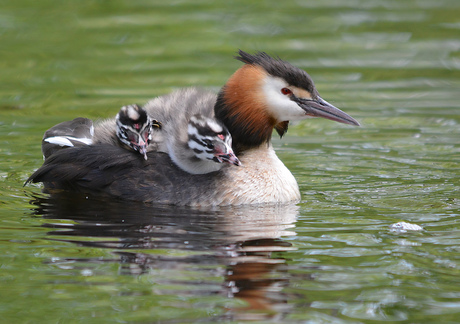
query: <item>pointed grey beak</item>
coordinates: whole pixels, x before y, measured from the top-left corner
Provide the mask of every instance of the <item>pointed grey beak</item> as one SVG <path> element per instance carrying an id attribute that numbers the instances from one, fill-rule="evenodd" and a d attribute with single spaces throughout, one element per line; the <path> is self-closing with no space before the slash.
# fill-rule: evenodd
<path id="1" fill-rule="evenodd" d="M 216 155 L 216 157 L 221 163 L 224 162 L 235 165 L 236 166 L 240 166 L 242 165 L 240 161 L 233 152 L 232 152 L 228 154 L 224 154 Z"/>
<path id="2" fill-rule="evenodd" d="M 133 149 L 143 155 L 144 159 L 146 160 L 148 159 L 147 154 L 147 152 L 148 142 L 140 136 L 139 136 L 137 142 L 131 142 L 131 145 Z"/>
<path id="3" fill-rule="evenodd" d="M 227 143 L 220 143 L 217 145 L 215 145 L 214 150 L 214 159 L 218 161 L 217 162 L 221 163 L 225 162 L 226 163 L 232 164 L 236 166 L 241 166 L 242 164 L 231 148 Z"/>
<path id="4" fill-rule="evenodd" d="M 146 160 L 148 159 L 147 154 L 147 145 L 139 145 L 132 143 L 132 147 L 135 151 L 139 152 L 139 154 L 143 155 L 144 159 Z"/>
<path id="5" fill-rule="evenodd" d="M 148 159 L 147 154 L 147 149 L 146 147 L 142 147 L 139 152 L 139 153 L 143 155 L 145 160 L 146 160 Z"/>
<path id="6" fill-rule="evenodd" d="M 316 99 L 309 99 L 295 98 L 300 107 L 305 110 L 305 111 L 308 116 L 326 118 L 338 122 L 352 125 L 356 126 L 360 126 L 359 122 L 355 120 L 355 119 L 326 101 L 320 97 Z"/>

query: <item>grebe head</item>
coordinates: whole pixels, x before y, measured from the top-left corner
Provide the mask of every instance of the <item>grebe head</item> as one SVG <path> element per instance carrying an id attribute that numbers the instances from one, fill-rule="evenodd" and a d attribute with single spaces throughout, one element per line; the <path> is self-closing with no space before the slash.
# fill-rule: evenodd
<path id="1" fill-rule="evenodd" d="M 215 110 L 216 117 L 226 125 L 232 135 L 237 151 L 247 148 L 257 146 L 270 140 L 272 131 L 274 127 L 281 136 L 286 132 L 290 120 L 301 120 L 312 117 L 320 117 L 347 124 L 359 126 L 359 124 L 355 119 L 321 98 L 311 78 L 306 72 L 279 58 L 274 58 L 263 52 L 252 55 L 240 50 L 236 59 L 246 64 L 233 74 L 220 92 L 216 103 Z"/>
<path id="2" fill-rule="evenodd" d="M 119 140 L 122 144 L 144 156 L 147 161 L 147 147 L 152 138 L 153 127 L 161 128 L 161 124 L 157 121 L 151 119 L 143 108 L 135 104 L 131 105 L 123 106 L 120 110 L 116 117 L 116 127 L 117 125 L 116 133 Z"/>
<path id="3" fill-rule="evenodd" d="M 189 149 L 193 151 L 195 157 L 202 160 L 210 160 L 219 163 L 229 163 L 237 166 L 241 166 L 241 163 L 232 150 L 232 137 L 226 127 L 215 119 L 206 117 L 200 114 L 196 114 L 191 117 L 188 124 L 188 140 L 187 145 Z"/>

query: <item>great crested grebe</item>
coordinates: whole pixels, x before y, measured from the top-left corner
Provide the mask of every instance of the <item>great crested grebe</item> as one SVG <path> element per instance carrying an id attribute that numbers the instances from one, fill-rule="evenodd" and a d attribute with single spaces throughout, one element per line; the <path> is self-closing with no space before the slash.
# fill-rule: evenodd
<path id="1" fill-rule="evenodd" d="M 100 143 L 110 143 L 121 146 L 128 150 L 135 151 L 142 155 L 147 159 L 147 147 L 152 137 L 153 127 L 157 128 L 161 128 L 160 123 L 155 120 L 150 118 L 142 107 L 135 105 L 122 106 L 114 121 L 99 123 L 95 129 L 92 120 L 86 118 L 80 117 L 57 124 L 45 132 L 42 143 L 42 152 L 45 159 L 62 148 L 75 147 Z"/>
<path id="2" fill-rule="evenodd" d="M 97 149 L 87 146 L 77 147 L 54 153 L 26 182 L 44 182 L 48 189 L 56 188 L 78 190 L 86 193 L 154 203 L 202 206 L 297 202 L 301 197 L 295 178 L 276 155 L 271 143 L 271 136 L 274 128 L 281 137 L 287 131 L 289 120 L 301 120 L 311 117 L 321 117 L 351 125 L 360 125 L 357 121 L 321 98 L 310 76 L 304 71 L 280 59 L 274 58 L 262 52 L 253 55 L 240 51 L 236 58 L 245 64 L 233 74 L 217 95 L 193 88 L 179 90 L 152 100 L 145 105 L 148 115 L 156 118 L 166 125 L 184 117 L 198 114 L 215 119 L 224 125 L 233 137 L 233 149 L 242 163 L 242 167 L 229 167 L 206 174 L 191 174 L 176 167 L 168 154 L 163 153 L 161 148 L 163 140 L 159 140 L 155 149 L 155 138 L 152 139 L 153 151 L 147 152 L 148 160 L 144 161 L 113 145 L 98 145 Z"/>
<path id="3" fill-rule="evenodd" d="M 189 119 L 186 127 L 174 128 L 174 123 L 166 124 L 164 130 L 161 134 L 163 138 L 168 137 L 160 142 L 158 150 L 169 154 L 171 158 L 180 168 L 189 173 L 194 174 L 204 174 L 217 171 L 223 167 L 222 163 L 228 163 L 239 167 L 241 163 L 234 153 L 232 147 L 232 137 L 224 125 L 212 118 L 206 117 L 199 114 L 195 114 Z"/>
<path id="4" fill-rule="evenodd" d="M 96 124 L 94 134 L 94 144 L 99 143 L 111 143 L 115 145 L 118 144 L 127 149 L 137 152 L 147 159 L 147 148 L 152 138 L 154 130 L 158 130 L 162 128 L 161 123 L 147 115 L 146 110 L 137 104 L 130 104 L 132 105 L 123 106 L 117 114 L 115 118 L 115 128 L 111 119 L 109 122 L 104 121 Z"/>
<path id="5" fill-rule="evenodd" d="M 188 89 L 184 94 L 180 91 L 164 96 L 156 98 L 146 103 L 144 107 L 148 112 L 148 114 L 161 120 L 163 126 L 161 132 L 155 132 L 149 150 L 168 153 L 173 161 L 183 170 L 192 174 L 204 174 L 217 171 L 228 165 L 220 164 L 224 162 L 238 166 L 241 164 L 232 149 L 232 137 L 224 124 L 214 117 L 213 107 L 212 96 L 210 101 L 206 101 L 206 96 L 191 93 L 196 90 Z M 188 97 L 187 102 L 182 101 L 183 95 Z"/>

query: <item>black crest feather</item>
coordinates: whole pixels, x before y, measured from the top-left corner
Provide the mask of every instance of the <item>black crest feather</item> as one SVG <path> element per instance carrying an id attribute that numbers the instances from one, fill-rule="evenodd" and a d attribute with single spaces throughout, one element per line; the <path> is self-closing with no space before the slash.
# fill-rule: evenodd
<path id="1" fill-rule="evenodd" d="M 274 58 L 264 52 L 258 52 L 253 55 L 239 49 L 238 55 L 234 57 L 240 61 L 247 64 L 260 66 L 272 76 L 284 79 L 290 85 L 304 89 L 310 92 L 313 97 L 318 96 L 318 94 L 313 81 L 308 73 L 279 58 Z"/>

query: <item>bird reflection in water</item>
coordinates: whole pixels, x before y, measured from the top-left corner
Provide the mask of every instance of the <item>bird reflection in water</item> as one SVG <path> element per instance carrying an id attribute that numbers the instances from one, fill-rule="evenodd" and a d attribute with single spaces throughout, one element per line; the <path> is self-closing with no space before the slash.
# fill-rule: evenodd
<path id="1" fill-rule="evenodd" d="M 70 263 L 77 267 L 79 263 L 116 262 L 120 264 L 119 275 L 150 276 L 156 284 L 153 293 L 157 295 L 174 295 L 200 297 L 217 295 L 244 301 L 245 305 L 226 309 L 222 319 L 231 320 L 265 320 L 282 318 L 289 311 L 287 294 L 283 290 L 289 283 L 286 262 L 282 254 L 293 249 L 292 245 L 282 238 L 295 235 L 290 229 L 294 226 L 299 207 L 292 205 L 220 208 L 203 210 L 115 201 L 100 201 L 81 195 L 62 193 L 32 199 L 33 213 L 41 218 L 60 221 L 46 223 L 41 226 L 52 229 L 48 232 L 48 239 L 96 248 L 110 249 L 116 257 L 108 260 L 99 257 L 92 259 L 70 256 L 66 258 L 54 258 L 48 262 L 55 264 L 65 263 L 67 269 Z M 222 279 L 219 283 L 210 277 Z"/>

